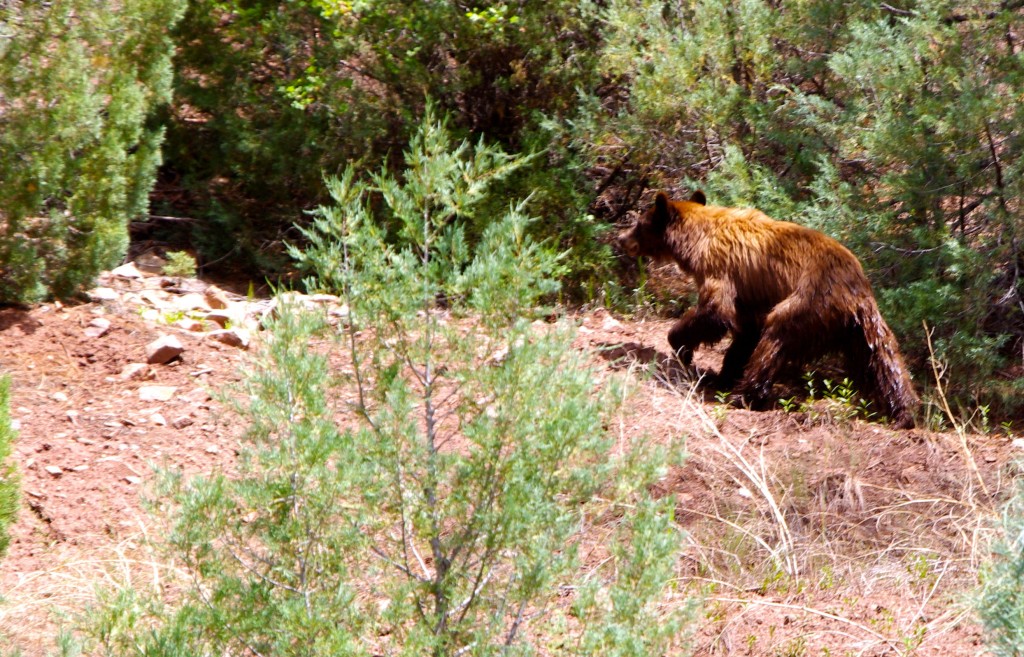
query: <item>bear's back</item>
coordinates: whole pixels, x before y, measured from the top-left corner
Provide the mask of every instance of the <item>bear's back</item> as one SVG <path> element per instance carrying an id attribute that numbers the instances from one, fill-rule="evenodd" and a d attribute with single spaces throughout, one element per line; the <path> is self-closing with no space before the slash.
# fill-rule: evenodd
<path id="1" fill-rule="evenodd" d="M 837 284 L 859 288 L 868 283 L 859 262 L 853 254 L 836 240 L 816 230 L 790 222 L 772 219 L 757 209 L 707 206 L 683 202 L 676 207 L 687 219 L 689 237 L 693 249 L 690 269 L 697 278 L 729 278 L 735 285 L 738 297 L 768 305 L 776 303 L 800 288 L 813 294 L 824 293 Z"/>

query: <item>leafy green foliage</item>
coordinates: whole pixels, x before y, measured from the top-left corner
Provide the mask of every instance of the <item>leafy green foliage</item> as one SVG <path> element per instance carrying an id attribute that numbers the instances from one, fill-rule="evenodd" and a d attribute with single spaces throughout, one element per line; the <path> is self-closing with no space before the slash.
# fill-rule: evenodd
<path id="1" fill-rule="evenodd" d="M 118 263 L 126 251 L 128 222 L 146 214 L 164 130 L 151 122 L 155 109 L 170 100 L 172 43 L 166 32 L 180 16 L 184 3 L 179 0 L 130 0 L 110 9 L 80 0 L 57 0 L 51 3 L 17 3 L 5 5 L 0 37 L 0 302 L 28 302 L 50 295 L 66 297 L 82 290 L 99 271 Z"/>
<path id="2" fill-rule="evenodd" d="M 348 320 L 330 340 L 326 317 L 280 306 L 264 354 L 246 381 L 238 409 L 249 422 L 237 474 L 168 479 L 168 491 L 177 506 L 170 542 L 197 584 L 182 606 L 174 611 L 129 592 L 120 593 L 102 616 L 100 641 L 110 653 L 138 649 L 145 654 L 528 654 L 544 640 L 544 624 L 565 625 L 569 612 L 577 616 L 572 633 L 557 635 L 560 654 L 652 654 L 673 645 L 690 608 L 663 611 L 658 604 L 668 594 L 680 544 L 671 500 L 651 501 L 644 488 L 662 473 L 666 455 L 638 448 L 617 459 L 609 456 L 611 440 L 604 428 L 616 406 L 616 389 L 596 390 L 593 373 L 571 347 L 571 328 L 529 322 L 530 309 L 557 285 L 550 277 L 559 258 L 530 238 L 520 202 L 484 228 L 479 251 L 468 250 L 464 233 L 487 187 L 524 163 L 489 146 L 453 143 L 443 123 L 428 115 L 405 156 L 409 166 L 400 179 L 382 171 L 365 181 L 350 169 L 328 183 L 335 204 L 321 208 L 308 232 L 311 249 L 292 251 L 317 274 L 318 283 L 339 291 L 348 307 Z M 610 509 L 622 514 L 621 533 L 606 570 L 595 571 L 580 604 L 571 609 L 558 600 L 560 588 L 574 582 L 582 525 Z"/>
<path id="3" fill-rule="evenodd" d="M 1015 493 L 1003 510 L 1002 525 L 1003 535 L 994 548 L 995 556 L 984 572 L 982 595 L 975 604 L 987 632 L 987 645 L 997 657 L 1014 657 L 1024 654 L 1024 548 L 1024 490 L 1019 481 Z"/>
<path id="4" fill-rule="evenodd" d="M 949 389 L 963 404 L 991 403 L 1003 414 L 1019 409 L 1007 392 L 1016 387 L 999 375 L 1018 360 L 1023 339 L 1024 287 L 1021 277 L 1021 176 L 1024 116 L 1018 98 L 1024 83 L 1024 68 L 1020 64 L 1020 7 L 1012 4 L 986 6 L 952 0 L 927 0 L 895 4 L 810 2 L 789 6 L 758 0 L 694 0 L 670 5 L 646 0 L 617 0 L 607 4 L 602 62 L 617 78 L 617 84 L 600 90 L 573 136 L 593 160 L 616 165 L 644 184 L 705 188 L 712 203 L 756 206 L 778 218 L 805 223 L 836 237 L 856 252 L 876 283 L 876 295 L 915 371 L 930 372 L 923 322 L 935 333 L 936 356 L 950 372 Z"/>
<path id="5" fill-rule="evenodd" d="M 194 257 L 187 252 L 181 251 L 171 251 L 166 254 L 167 258 L 167 263 L 163 266 L 162 271 L 166 276 L 192 277 L 196 276 L 197 264 Z"/>
<path id="6" fill-rule="evenodd" d="M 10 459 L 13 444 L 17 435 L 12 426 L 9 413 L 10 407 L 10 379 L 6 376 L 0 376 L 0 556 L 6 554 L 10 541 L 8 530 L 16 519 L 19 507 L 20 493 L 19 477 L 16 468 Z"/>
<path id="7" fill-rule="evenodd" d="M 594 244 L 589 233 L 574 230 L 590 199 L 577 196 L 580 168 L 545 122 L 574 113 L 577 87 L 592 83 L 595 38 L 592 3 L 559 0 L 529 7 L 508 3 L 469 4 L 376 0 L 372 2 L 307 1 L 280 3 L 201 0 L 192 3 L 179 31 L 177 102 L 168 135 L 168 182 L 190 193 L 175 212 L 198 217 L 192 240 L 212 261 L 232 252 L 236 261 L 243 256 L 265 268 L 285 267 L 283 243 L 294 240 L 293 224 L 323 200 L 322 172 L 336 175 L 352 164 L 371 169 L 386 164 L 393 173 L 407 165 L 400 158 L 430 98 L 452 117 L 453 129 L 519 152 L 548 152 L 506 182 L 505 198 L 518 198 L 534 191 L 548 221 L 530 228 L 535 234 L 560 240 L 592 269 Z M 555 161 L 568 169 L 553 172 Z"/>

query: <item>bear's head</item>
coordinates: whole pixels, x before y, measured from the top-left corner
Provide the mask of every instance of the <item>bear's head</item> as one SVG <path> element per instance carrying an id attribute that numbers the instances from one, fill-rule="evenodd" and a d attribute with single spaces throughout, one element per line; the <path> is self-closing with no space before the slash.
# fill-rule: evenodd
<path id="1" fill-rule="evenodd" d="M 638 219 L 634 226 L 625 230 L 619 235 L 618 242 L 622 250 L 631 257 L 645 256 L 657 259 L 671 259 L 673 255 L 671 248 L 666 240 L 666 229 L 679 217 L 679 209 L 664 192 L 659 192 L 653 204 Z M 690 197 L 689 202 L 703 205 L 707 202 L 704 193 L 698 190 Z"/>

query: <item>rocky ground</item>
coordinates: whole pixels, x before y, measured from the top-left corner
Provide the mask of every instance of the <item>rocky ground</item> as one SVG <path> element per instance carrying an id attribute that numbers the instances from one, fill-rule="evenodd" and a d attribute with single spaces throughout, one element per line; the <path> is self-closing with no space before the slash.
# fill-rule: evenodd
<path id="1" fill-rule="evenodd" d="M 579 314 L 579 348 L 588 350 L 604 376 L 626 376 L 634 392 L 616 427 L 621 441 L 666 441 L 685 433 L 690 458 L 660 483 L 658 492 L 677 496 L 677 519 L 688 531 L 688 551 L 679 569 L 680 592 L 703 597 L 704 607 L 691 645 L 694 654 L 751 655 L 974 655 L 986 652 L 968 603 L 991 532 L 993 510 L 1005 491 L 1021 443 L 1010 436 L 894 429 L 853 418 L 850 407 L 835 400 L 795 397 L 788 411 L 753 412 L 724 405 L 667 358 L 667 320 L 627 321 L 596 311 Z M 179 468 L 188 473 L 232 468 L 241 427 L 210 393 L 239 380 L 250 351 L 259 349 L 260 321 L 274 306 L 195 281 L 145 274 L 130 266 L 106 274 L 87 305 L 0 309 L 0 371 L 12 376 L 11 415 L 20 433 L 13 455 L 22 476 L 23 502 L 9 554 L 0 563 L 0 652 L 42 655 L 52 651 L 54 631 L 95 600 L 97 586 L 141 578 L 151 585 L 169 568 L 147 545 L 156 525 L 142 503 L 155 467 Z M 721 352 L 698 353 L 698 370 L 714 371 Z M 302 297 L 302 304 L 326 304 L 336 316 L 346 310 L 328 298 Z"/>

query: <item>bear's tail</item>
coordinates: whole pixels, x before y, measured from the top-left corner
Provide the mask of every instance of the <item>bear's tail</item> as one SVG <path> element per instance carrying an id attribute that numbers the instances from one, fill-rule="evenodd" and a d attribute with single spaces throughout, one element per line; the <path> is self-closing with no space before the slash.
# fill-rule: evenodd
<path id="1" fill-rule="evenodd" d="M 858 306 L 856 318 L 863 336 L 863 350 L 857 369 L 862 369 L 861 384 L 873 388 L 876 400 L 881 405 L 893 424 L 900 428 L 912 428 L 914 424 L 914 414 L 919 404 L 919 400 L 913 389 L 907 369 L 900 354 L 895 336 L 882 317 L 874 299 L 869 297 Z"/>

